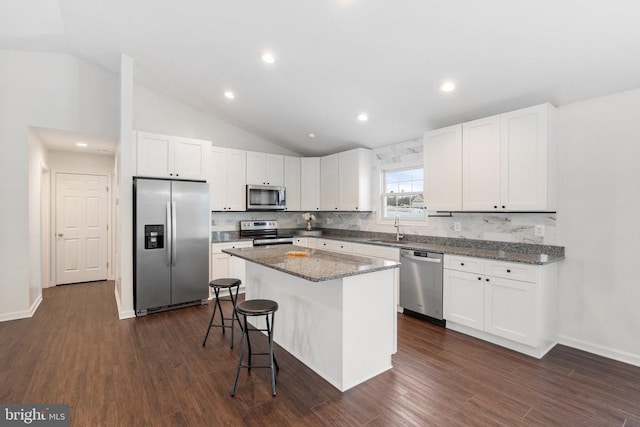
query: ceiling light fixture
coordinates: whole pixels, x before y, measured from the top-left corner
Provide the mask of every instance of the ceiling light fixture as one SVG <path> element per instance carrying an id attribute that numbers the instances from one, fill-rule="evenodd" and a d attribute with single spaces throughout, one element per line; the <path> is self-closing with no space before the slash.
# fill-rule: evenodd
<path id="1" fill-rule="evenodd" d="M 80 142 L 76 142 L 75 145 L 79 147 L 86 147 L 89 145 L 86 143 Z"/>
<path id="2" fill-rule="evenodd" d="M 368 115 L 364 113 L 360 113 L 357 117 L 357 119 L 364 122 L 364 121 L 368 121 Z"/>
<path id="3" fill-rule="evenodd" d="M 264 52 L 261 57 L 261 59 L 265 62 L 269 64 L 273 64 L 275 62 L 275 58 L 273 54 L 270 52 Z"/>
<path id="4" fill-rule="evenodd" d="M 235 98 L 235 94 L 233 92 L 229 91 L 225 91 L 224 94 L 225 97 L 229 99 L 233 99 Z"/>
<path id="5" fill-rule="evenodd" d="M 316 138 L 316 134 L 314 133 L 309 133 L 306 135 L 310 138 Z"/>
<path id="6" fill-rule="evenodd" d="M 450 92 L 454 91 L 456 87 L 454 83 L 451 81 L 446 81 L 440 86 L 440 90 L 443 92 Z"/>

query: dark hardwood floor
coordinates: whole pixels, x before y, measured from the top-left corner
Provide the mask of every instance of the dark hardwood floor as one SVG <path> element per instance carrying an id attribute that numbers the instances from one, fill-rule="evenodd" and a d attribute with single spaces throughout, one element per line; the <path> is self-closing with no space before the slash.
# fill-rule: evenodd
<path id="1" fill-rule="evenodd" d="M 276 349 L 280 367 L 276 397 L 271 396 L 267 370 L 242 371 L 236 398 L 229 396 L 240 346 L 230 350 L 227 337 L 214 328 L 204 349 L 201 345 L 212 306 L 199 306 L 120 321 L 117 314 L 112 281 L 44 289 L 42 304 L 33 318 L 0 323 L 0 403 L 70 403 L 73 426 L 228 426 L 239 425 L 272 426 L 426 426 L 487 425 L 640 426 L 640 369 L 559 345 L 540 361 L 400 314 L 398 322 L 398 352 L 393 359 L 393 369 L 342 394 L 280 348 Z M 258 351 L 266 349 L 266 340 L 257 343 Z"/>

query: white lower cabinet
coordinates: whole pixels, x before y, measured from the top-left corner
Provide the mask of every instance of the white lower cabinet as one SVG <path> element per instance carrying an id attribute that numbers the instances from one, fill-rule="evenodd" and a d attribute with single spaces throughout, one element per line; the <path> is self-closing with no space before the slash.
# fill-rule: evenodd
<path id="1" fill-rule="evenodd" d="M 240 279 L 242 282 L 241 289 L 244 289 L 245 273 L 245 261 L 240 258 L 222 252 L 223 249 L 227 249 L 248 247 L 252 247 L 254 243 L 250 242 L 239 242 L 217 243 L 212 243 L 210 276 L 210 280 L 230 277 Z M 214 295 L 210 288 L 210 297 Z"/>
<path id="2" fill-rule="evenodd" d="M 443 302 L 444 317 L 449 328 L 540 358 L 557 343 L 557 264 L 533 265 L 459 256 L 445 255 Z"/>

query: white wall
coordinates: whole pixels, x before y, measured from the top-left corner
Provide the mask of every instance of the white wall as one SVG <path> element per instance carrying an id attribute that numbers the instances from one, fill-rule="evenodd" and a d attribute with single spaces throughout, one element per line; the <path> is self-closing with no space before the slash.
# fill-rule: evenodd
<path id="1" fill-rule="evenodd" d="M 30 186 L 28 128 L 34 126 L 113 136 L 118 135 L 119 110 L 118 79 L 114 74 L 68 54 L 12 51 L 0 50 L 0 180 L 3 184 L 0 188 L 0 237 L 0 321 L 29 316 L 31 304 L 30 285 L 30 273 L 33 269 L 40 270 L 39 257 L 32 256 L 31 249 L 40 243 L 27 238 L 35 236 L 30 215 Z"/>
<path id="2" fill-rule="evenodd" d="M 558 232 L 560 244 L 565 246 L 566 259 L 560 264 L 560 326 L 563 342 L 569 345 L 635 364 L 640 366 L 640 282 L 637 276 L 640 235 L 640 162 L 640 89 L 559 107 L 559 113 L 559 193 Z"/>
<path id="3" fill-rule="evenodd" d="M 134 129 L 138 130 L 193 138 L 212 141 L 213 145 L 217 146 L 278 154 L 297 155 L 291 151 L 244 130 L 227 123 L 211 115 L 200 111 L 140 84 L 135 83 L 134 88 Z"/>
<path id="4" fill-rule="evenodd" d="M 115 157 L 111 155 L 88 154 L 63 151 L 58 151 L 48 150 L 48 159 L 49 165 L 54 172 L 63 172 L 90 173 L 109 175 L 113 173 L 115 165 Z"/>
<path id="5" fill-rule="evenodd" d="M 48 190 L 42 188 L 42 176 L 43 168 L 48 168 L 47 151 L 42 142 L 34 132 L 29 130 L 28 135 L 29 171 L 29 256 L 32 267 L 29 270 L 29 311 L 33 312 L 41 300 L 42 290 L 42 271 L 40 267 L 42 264 L 42 230 L 41 226 L 42 222 L 42 192 L 44 191 L 48 194 Z"/>

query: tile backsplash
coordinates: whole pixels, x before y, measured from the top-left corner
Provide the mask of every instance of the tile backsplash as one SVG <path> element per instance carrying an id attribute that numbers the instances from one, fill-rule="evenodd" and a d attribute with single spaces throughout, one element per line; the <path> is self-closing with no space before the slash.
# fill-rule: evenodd
<path id="1" fill-rule="evenodd" d="M 430 236 L 487 240 L 553 245 L 557 245 L 556 220 L 556 213 L 453 213 L 449 216 L 440 216 L 435 212 L 428 212 L 431 216 L 427 224 L 416 225 L 407 220 L 401 220 L 401 233 Z M 326 228 L 395 233 L 393 225 L 380 222 L 376 213 L 378 201 L 376 197 L 372 204 L 374 211 L 369 213 L 351 212 L 313 212 L 317 219 L 313 223 L 313 228 Z M 372 175 L 372 188 L 379 188 L 380 166 L 396 164 L 406 165 L 411 164 L 423 164 L 423 149 L 422 138 L 386 146 L 373 150 Z M 212 212 L 212 231 L 223 231 L 238 230 L 240 220 L 263 219 L 277 219 L 281 228 L 305 228 L 307 223 L 302 216 L 304 212 Z M 457 222 L 461 223 L 459 231 L 454 230 Z"/>

